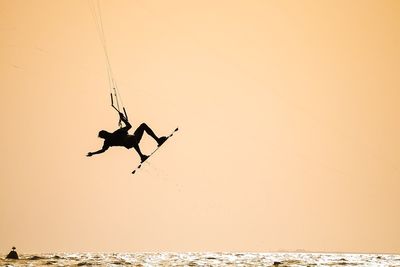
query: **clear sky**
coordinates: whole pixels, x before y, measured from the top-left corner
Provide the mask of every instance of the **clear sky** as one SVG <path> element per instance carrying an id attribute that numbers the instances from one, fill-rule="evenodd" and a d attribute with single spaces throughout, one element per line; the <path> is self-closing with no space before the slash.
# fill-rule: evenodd
<path id="1" fill-rule="evenodd" d="M 111 131 L 117 128 L 117 115 L 110 105 L 105 59 L 87 0 L 39 1 L 0 0 L 0 78 L 1 84 L 0 131 L 0 253 L 7 253 L 13 244 L 22 252 L 93 251 L 263 251 L 292 250 L 400 253 L 400 125 L 400 1 L 235 1 L 133 0 L 101 1 L 104 27 L 111 64 L 133 127 L 145 121 L 159 134 L 167 134 L 179 125 L 180 131 L 154 155 L 139 173 L 130 175 L 140 159 L 132 149 L 112 148 L 104 154 L 88 158 L 86 153 L 100 148 L 102 144 L 96 133 L 102 129 Z M 146 136 L 143 151 L 150 152 L 155 145 Z"/>

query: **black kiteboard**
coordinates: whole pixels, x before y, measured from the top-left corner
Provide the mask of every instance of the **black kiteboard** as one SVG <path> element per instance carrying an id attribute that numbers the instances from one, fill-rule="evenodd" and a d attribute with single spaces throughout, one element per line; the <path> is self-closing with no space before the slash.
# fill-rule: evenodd
<path id="1" fill-rule="evenodd" d="M 141 162 L 132 172 L 132 174 L 136 174 L 134 173 L 139 169 L 140 169 L 144 162 L 148 160 L 163 144 L 165 144 L 168 139 L 174 135 L 174 133 L 178 131 L 178 128 L 176 128 L 171 134 L 167 136 L 165 141 L 152 152 L 145 161 Z"/>

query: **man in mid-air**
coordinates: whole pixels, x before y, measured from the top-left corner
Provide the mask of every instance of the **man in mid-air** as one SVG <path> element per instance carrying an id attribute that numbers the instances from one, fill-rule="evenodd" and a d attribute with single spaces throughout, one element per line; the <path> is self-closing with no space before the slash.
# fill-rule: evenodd
<path id="1" fill-rule="evenodd" d="M 133 147 L 139 155 L 142 163 L 146 160 L 149 156 L 143 154 L 140 149 L 139 144 L 144 132 L 145 132 L 149 135 L 157 142 L 158 146 L 160 146 L 166 141 L 167 137 L 163 136 L 161 137 L 157 137 L 150 127 L 143 123 L 135 130 L 133 135 L 128 134 L 128 130 L 132 128 L 132 127 L 123 113 L 119 112 L 120 120 L 124 122 L 125 126 L 117 130 L 112 133 L 102 130 L 99 132 L 98 137 L 104 139 L 103 147 L 99 150 L 94 152 L 89 152 L 87 155 L 88 157 L 105 152 L 109 147 L 114 146 L 121 146 L 125 147 L 129 149 Z"/>

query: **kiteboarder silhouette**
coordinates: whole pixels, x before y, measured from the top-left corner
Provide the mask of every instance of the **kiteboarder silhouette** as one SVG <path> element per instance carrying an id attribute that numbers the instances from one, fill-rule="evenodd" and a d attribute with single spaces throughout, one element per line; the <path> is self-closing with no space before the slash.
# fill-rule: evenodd
<path id="1" fill-rule="evenodd" d="M 145 132 L 153 138 L 157 143 L 160 147 L 168 138 L 164 136 L 158 137 L 153 131 L 147 124 L 143 123 L 135 130 L 133 135 L 128 134 L 128 132 L 132 127 L 128 120 L 123 113 L 119 112 L 120 120 L 124 122 L 125 126 L 111 133 L 105 130 L 101 130 L 98 134 L 98 137 L 104 139 L 103 147 L 99 150 L 94 152 L 89 152 L 87 155 L 88 157 L 105 152 L 109 147 L 114 146 L 122 146 L 128 149 L 134 148 L 139 155 L 142 163 L 146 160 L 149 156 L 143 154 L 140 149 L 139 144 L 141 140 L 144 133 Z"/>

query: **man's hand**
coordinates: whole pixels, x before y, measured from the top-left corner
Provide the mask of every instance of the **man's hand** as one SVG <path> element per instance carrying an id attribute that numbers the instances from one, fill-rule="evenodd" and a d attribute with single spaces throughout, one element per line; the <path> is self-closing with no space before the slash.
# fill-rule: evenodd
<path id="1" fill-rule="evenodd" d="M 89 157 L 93 156 L 93 153 L 92 152 L 88 152 L 87 157 Z"/>
<path id="2" fill-rule="evenodd" d="M 119 112 L 119 115 L 121 119 L 126 119 L 125 115 L 121 112 Z"/>

